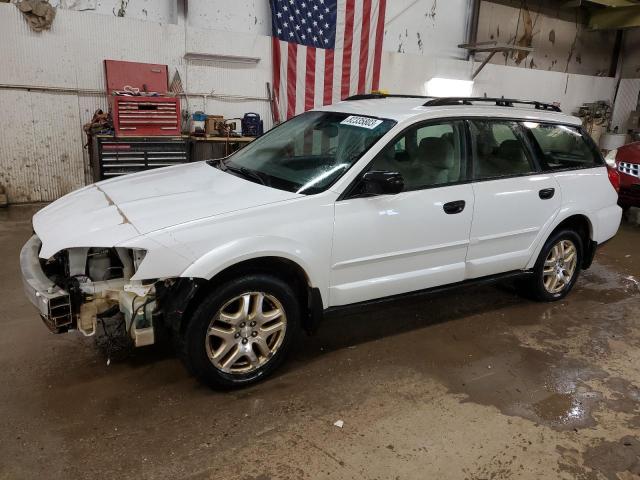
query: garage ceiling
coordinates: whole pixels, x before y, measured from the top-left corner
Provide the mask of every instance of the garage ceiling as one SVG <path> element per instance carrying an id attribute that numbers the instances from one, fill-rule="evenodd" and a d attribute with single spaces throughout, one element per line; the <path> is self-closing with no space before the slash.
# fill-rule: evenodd
<path id="1" fill-rule="evenodd" d="M 639 2 L 632 0 L 586 0 L 581 3 L 589 3 L 601 5 L 608 7 L 624 7 L 633 6 L 639 4 Z"/>
<path id="2" fill-rule="evenodd" d="M 564 3 L 569 7 L 576 7 L 585 6 L 590 9 L 589 27 L 595 30 L 626 29 L 640 26 L 640 0 L 574 0 Z"/>

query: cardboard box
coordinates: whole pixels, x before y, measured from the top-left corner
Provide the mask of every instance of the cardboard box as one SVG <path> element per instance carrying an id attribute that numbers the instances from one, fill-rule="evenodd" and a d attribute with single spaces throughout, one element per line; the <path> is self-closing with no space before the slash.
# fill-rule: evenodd
<path id="1" fill-rule="evenodd" d="M 220 124 L 224 122 L 224 117 L 221 115 L 208 115 L 205 122 L 205 135 L 219 135 Z"/>

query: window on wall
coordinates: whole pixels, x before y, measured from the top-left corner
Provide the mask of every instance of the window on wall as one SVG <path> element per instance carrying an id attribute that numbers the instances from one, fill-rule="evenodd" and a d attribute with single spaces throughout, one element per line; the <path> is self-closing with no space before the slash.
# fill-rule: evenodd
<path id="1" fill-rule="evenodd" d="M 523 122 L 524 127 L 530 132 L 540 150 L 543 167 L 547 169 L 559 169 L 596 166 L 601 164 L 601 160 L 587 143 L 579 129 L 569 126 L 545 124 L 530 122 Z"/>
<path id="2" fill-rule="evenodd" d="M 370 170 L 377 170 L 397 172 L 402 175 L 405 183 L 405 190 L 413 190 L 454 183 L 466 180 L 466 164 L 464 152 L 464 123 L 460 121 L 434 124 L 410 128 L 400 139 L 393 141 L 379 153 L 371 165 Z"/>
<path id="3" fill-rule="evenodd" d="M 523 174 L 533 172 L 535 168 L 528 155 L 518 131 L 518 126 L 517 122 L 503 121 L 473 120 L 469 122 L 471 134 L 474 160 L 474 178 L 482 179 Z"/>

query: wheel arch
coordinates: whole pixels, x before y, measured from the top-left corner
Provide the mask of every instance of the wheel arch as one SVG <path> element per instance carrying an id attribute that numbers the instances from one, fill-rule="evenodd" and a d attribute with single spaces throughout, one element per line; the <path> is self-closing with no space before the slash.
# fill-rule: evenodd
<path id="1" fill-rule="evenodd" d="M 169 312 L 165 321 L 172 330 L 177 333 L 184 332 L 191 316 L 201 301 L 217 287 L 232 279 L 247 275 L 260 273 L 272 275 L 291 285 L 300 301 L 302 316 L 301 320 L 303 329 L 310 333 L 314 332 L 322 318 L 323 306 L 323 300 L 320 290 L 314 286 L 308 273 L 299 263 L 287 257 L 275 255 L 263 255 L 237 261 L 226 266 L 218 271 L 210 278 L 180 277 L 174 287 L 174 291 L 172 295 L 176 300 L 168 308 Z"/>
<path id="2" fill-rule="evenodd" d="M 597 245 L 597 243 L 593 240 L 594 236 L 594 227 L 589 217 L 583 214 L 573 214 L 560 222 L 553 230 L 550 234 L 551 235 L 562 229 L 570 229 L 575 231 L 581 238 L 583 245 L 583 255 L 581 269 L 587 269 L 591 266 Z"/>
<path id="3" fill-rule="evenodd" d="M 584 250 L 581 268 L 586 270 L 591 265 L 597 244 L 594 240 L 594 225 L 588 215 L 582 212 L 572 212 L 556 222 L 549 230 L 540 243 L 529 263 L 528 268 L 532 268 L 540 253 L 544 245 L 551 236 L 562 229 L 569 229 L 575 231 L 580 237 L 582 241 Z"/>

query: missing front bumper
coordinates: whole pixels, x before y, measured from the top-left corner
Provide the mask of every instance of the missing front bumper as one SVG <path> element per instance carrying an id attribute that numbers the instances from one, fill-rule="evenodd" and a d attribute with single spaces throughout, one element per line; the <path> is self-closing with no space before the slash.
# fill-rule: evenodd
<path id="1" fill-rule="evenodd" d="M 37 236 L 33 235 L 22 248 L 20 255 L 20 263 L 24 290 L 27 297 L 38 310 L 46 326 L 54 333 L 63 333 L 72 328 L 74 320 L 70 296 L 68 292 L 55 285 L 43 272 L 40 264 L 39 253 L 42 244 Z"/>

